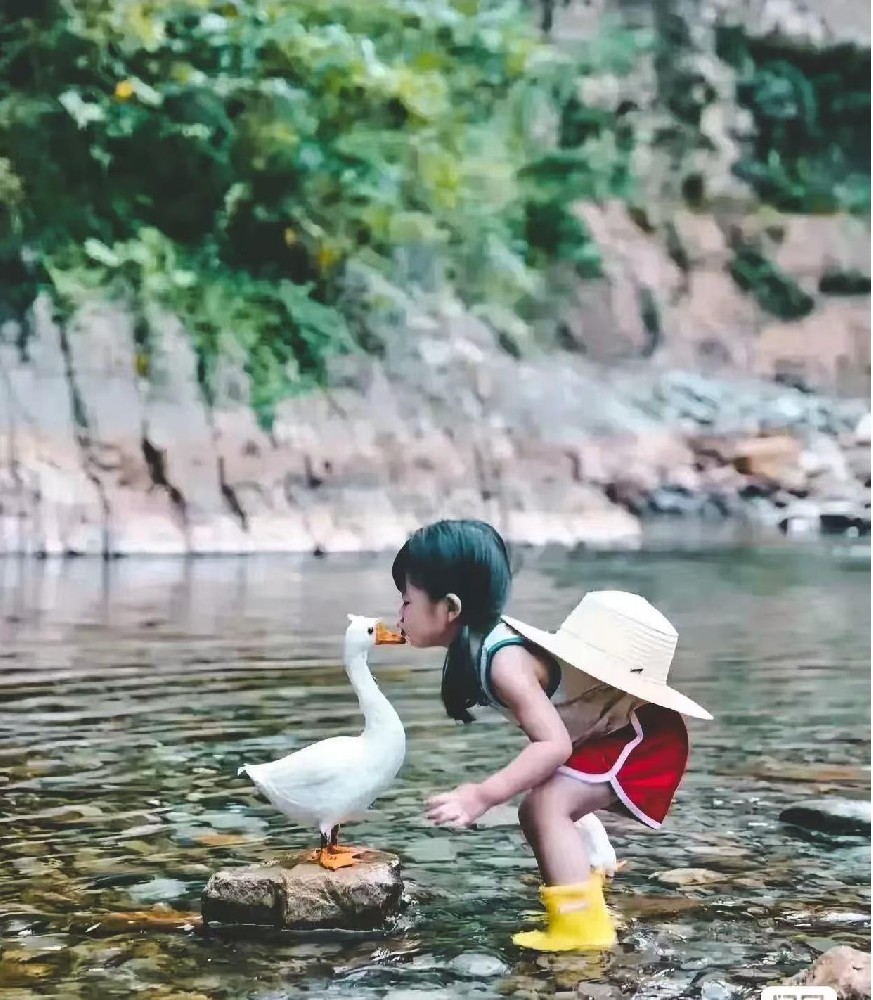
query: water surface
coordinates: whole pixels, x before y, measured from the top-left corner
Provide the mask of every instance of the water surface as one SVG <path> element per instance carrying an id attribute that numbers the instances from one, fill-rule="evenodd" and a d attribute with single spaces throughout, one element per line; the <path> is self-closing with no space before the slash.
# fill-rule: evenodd
<path id="1" fill-rule="evenodd" d="M 399 781 L 354 839 L 401 854 L 407 876 L 438 894 L 420 906 L 411 925 L 379 938 L 294 938 L 278 942 L 204 937 L 176 914 L 198 913 L 200 892 L 212 871 L 310 845 L 313 834 L 290 826 L 235 772 L 240 762 L 272 759 L 313 740 L 356 731 L 360 719 L 338 657 L 346 613 L 392 614 L 397 605 L 386 558 L 91 562 L 0 562 L 0 995 L 6 1000 L 35 997 L 281 1000 L 297 996 L 385 998 L 551 996 L 585 979 L 637 998 L 759 996 L 761 985 L 797 971 L 833 943 L 869 948 L 869 844 L 806 837 L 777 822 L 782 807 L 812 797 L 867 796 L 869 753 L 869 562 L 843 550 L 777 547 L 672 550 L 620 555 L 525 554 L 511 610 L 520 617 L 553 628 L 587 588 L 640 590 L 672 619 L 681 633 L 675 683 L 715 713 L 714 723 L 691 723 L 692 763 L 663 833 L 625 821 L 606 820 L 625 868 L 612 884 L 611 903 L 626 922 L 619 949 L 607 958 L 533 957 L 512 947 L 509 938 L 537 909 L 535 867 L 508 808 L 479 831 L 457 834 L 429 829 L 421 818 L 423 797 L 501 766 L 522 743 L 509 725 L 487 714 L 469 728 L 446 720 L 438 699 L 439 655 L 405 649 L 377 650 L 372 659 L 377 677 L 407 726 L 409 752 Z M 682 889 L 666 884 L 658 876 L 676 868 L 702 868 L 722 874 L 719 882 Z"/>

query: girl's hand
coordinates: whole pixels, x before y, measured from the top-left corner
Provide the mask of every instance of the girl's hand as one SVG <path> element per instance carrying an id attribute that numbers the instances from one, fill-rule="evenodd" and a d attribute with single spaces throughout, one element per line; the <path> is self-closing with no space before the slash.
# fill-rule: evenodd
<path id="1" fill-rule="evenodd" d="M 471 826 L 487 810 L 488 805 L 479 785 L 473 784 L 464 784 L 451 791 L 430 797 L 427 801 L 427 819 L 435 825 L 448 827 L 454 829 L 461 829 Z"/>

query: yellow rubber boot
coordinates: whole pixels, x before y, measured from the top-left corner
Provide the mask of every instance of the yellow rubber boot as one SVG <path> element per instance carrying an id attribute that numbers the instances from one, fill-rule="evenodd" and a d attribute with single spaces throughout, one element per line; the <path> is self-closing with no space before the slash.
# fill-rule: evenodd
<path id="1" fill-rule="evenodd" d="M 524 932 L 514 935 L 513 942 L 518 946 L 546 952 L 555 952 L 581 950 L 605 950 L 615 945 L 617 940 L 614 928 L 603 897 L 602 877 L 595 873 L 585 884 L 564 886 L 544 886 L 541 891 L 547 919 L 547 929 Z"/>

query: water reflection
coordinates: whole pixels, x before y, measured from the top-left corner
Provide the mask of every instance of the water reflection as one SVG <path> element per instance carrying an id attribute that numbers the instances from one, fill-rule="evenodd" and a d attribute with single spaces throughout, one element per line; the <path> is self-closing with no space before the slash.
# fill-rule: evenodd
<path id="1" fill-rule="evenodd" d="M 126 997 L 149 988 L 148 997 L 403 996 L 402 991 L 427 988 L 435 996 L 549 995 L 585 979 L 643 998 L 708 995 L 760 994 L 760 985 L 794 970 L 832 942 L 869 948 L 869 846 L 801 838 L 776 822 L 781 807 L 810 795 L 865 796 L 869 758 L 869 575 L 864 564 L 819 548 L 663 552 L 600 556 L 525 553 L 513 608 L 518 615 L 552 628 L 588 587 L 638 589 L 666 612 L 681 632 L 676 683 L 717 714 L 712 724 L 693 724 L 693 765 L 664 834 L 609 821 L 619 853 L 629 862 L 610 895 L 627 922 L 620 951 L 607 959 L 527 957 L 508 946 L 509 936 L 536 906 L 535 870 L 508 809 L 478 832 L 459 835 L 429 830 L 420 818 L 422 796 L 498 765 L 519 745 L 518 735 L 494 717 L 460 730 L 440 714 L 436 653 L 374 650 L 373 667 L 408 728 L 409 755 L 399 782 L 356 837 L 402 854 L 407 875 L 439 892 L 423 906 L 414 926 L 381 939 L 268 941 L 204 939 L 188 925 L 207 877 L 218 866 L 251 862 L 309 842 L 312 834 L 287 826 L 235 771 L 241 760 L 263 760 L 338 732 L 354 732 L 359 719 L 337 655 L 346 613 L 393 614 L 397 601 L 385 559 L 70 562 L 66 564 L 0 561 L 0 988 L 5 996 Z M 682 866 L 721 872 L 725 881 L 680 890 L 649 877 Z M 838 774 L 814 771 L 821 764 L 844 766 Z"/>

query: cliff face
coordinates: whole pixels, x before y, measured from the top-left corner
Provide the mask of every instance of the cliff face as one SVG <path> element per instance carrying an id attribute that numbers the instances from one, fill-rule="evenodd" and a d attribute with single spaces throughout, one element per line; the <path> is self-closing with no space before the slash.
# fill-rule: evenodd
<path id="1" fill-rule="evenodd" d="M 605 279 L 578 286 L 578 305 L 565 316 L 569 344 L 590 358 L 609 363 L 654 356 L 659 363 L 721 376 L 749 376 L 778 380 L 835 395 L 865 397 L 870 389 L 870 294 L 858 288 L 853 294 L 829 294 L 829 275 L 870 274 L 870 236 L 867 224 L 845 214 L 826 217 L 794 215 L 759 209 L 743 214 L 737 209 L 719 214 L 674 208 L 664 226 L 645 231 L 622 205 L 582 206 L 579 210 L 604 251 Z M 776 267 L 780 276 L 809 301 L 803 315 L 793 319 L 781 318 L 763 306 L 755 289 L 743 291 L 733 273 L 739 260 L 754 259 L 753 252 Z"/>
<path id="2" fill-rule="evenodd" d="M 655 4 L 618 0 L 570 2 L 555 5 L 552 38 L 567 41 L 588 36 L 608 20 L 648 29 L 655 42 L 630 77 L 585 79 L 584 98 L 628 120 L 635 136 L 634 171 L 642 190 L 633 209 L 583 207 L 584 218 L 604 252 L 606 281 L 579 287 L 579 307 L 567 316 L 568 339 L 596 359 L 611 360 L 655 354 L 671 364 L 714 373 L 741 373 L 778 378 L 827 392 L 867 397 L 870 387 L 869 75 L 871 10 L 864 4 L 785 0 L 668 0 Z"/>
<path id="3" fill-rule="evenodd" d="M 751 380 L 721 380 L 649 364 L 611 368 L 563 353 L 520 362 L 499 349 L 489 329 L 451 302 L 408 302 L 396 318 L 398 330 L 384 359 L 350 358 L 335 367 L 332 390 L 285 403 L 269 436 L 258 427 L 246 402 L 246 376 L 228 362 L 219 399 L 210 407 L 201 398 L 189 341 L 169 318 L 148 380 L 135 374 L 133 333 L 125 315 L 107 307 L 95 308 L 63 332 L 52 322 L 45 303 L 39 303 L 26 357 L 8 326 L 0 350 L 0 553 L 108 555 L 370 550 L 394 547 L 418 524 L 442 516 L 480 516 L 495 522 L 514 542 L 633 546 L 639 541 L 640 517 L 694 515 L 714 523 L 732 517 L 780 525 L 786 530 L 869 531 L 869 417 L 866 405 Z"/>
<path id="4" fill-rule="evenodd" d="M 631 79 L 586 79 L 585 99 L 634 118 L 636 170 L 644 193 L 635 206 L 582 204 L 577 210 L 602 250 L 604 277 L 586 283 L 556 272 L 556 287 L 572 293 L 555 341 L 495 330 L 445 294 L 411 299 L 392 289 L 372 294 L 366 319 L 385 348 L 379 359 L 358 355 L 334 363 L 330 389 L 282 403 L 270 434 L 253 417 L 242 361 L 225 359 L 211 404 L 203 400 L 190 340 L 171 316 L 158 319 L 148 378 L 139 375 L 132 321 L 124 311 L 98 302 L 59 327 L 46 300 L 35 303 L 26 339 L 12 322 L 0 329 L 0 553 L 113 555 L 380 549 L 397 545 L 418 524 L 439 516 L 479 516 L 493 521 L 515 542 L 608 545 L 636 545 L 642 518 L 664 516 L 755 520 L 790 531 L 869 532 L 869 224 L 842 207 L 817 214 L 773 206 L 788 188 L 761 196 L 755 138 L 764 127 L 739 97 L 743 73 L 717 51 L 726 30 L 739 30 L 749 44 L 825 56 L 847 41 L 869 55 L 869 11 L 854 3 L 800 6 L 788 0 L 700 5 L 678 0 L 657 4 L 618 1 L 555 6 L 553 36 L 571 38 L 609 15 L 652 28 L 659 45 Z"/>

